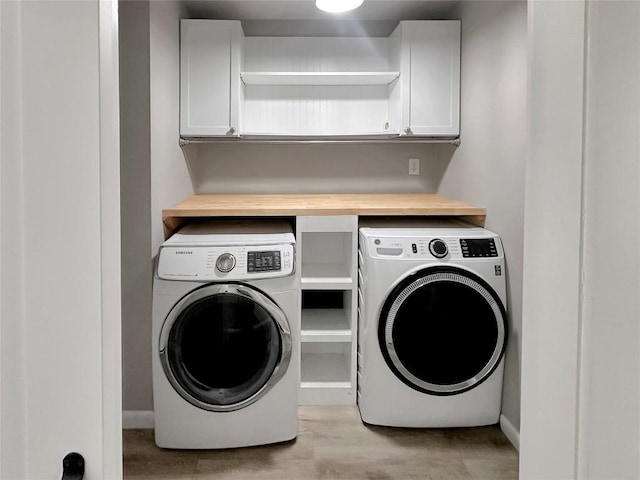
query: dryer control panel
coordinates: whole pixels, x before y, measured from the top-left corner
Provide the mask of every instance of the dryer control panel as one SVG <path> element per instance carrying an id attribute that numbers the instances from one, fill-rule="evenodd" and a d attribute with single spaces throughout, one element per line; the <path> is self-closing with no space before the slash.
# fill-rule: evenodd
<path id="1" fill-rule="evenodd" d="M 502 246 L 498 236 L 482 229 L 472 229 L 479 231 L 467 232 L 448 232 L 443 230 L 423 235 L 416 236 L 414 232 L 402 232 L 407 234 L 391 236 L 385 229 L 361 229 L 364 233 L 360 238 L 360 247 L 364 254 L 372 258 L 405 259 L 437 259 L 443 261 L 469 259 L 498 258 L 503 256 Z"/>
<path id="2" fill-rule="evenodd" d="M 266 245 L 218 246 L 163 246 L 160 250 L 157 269 L 157 274 L 160 279 L 194 281 L 214 281 L 219 280 L 236 281 L 283 277 L 293 274 L 295 266 L 295 250 L 293 244 L 284 244 Z"/>

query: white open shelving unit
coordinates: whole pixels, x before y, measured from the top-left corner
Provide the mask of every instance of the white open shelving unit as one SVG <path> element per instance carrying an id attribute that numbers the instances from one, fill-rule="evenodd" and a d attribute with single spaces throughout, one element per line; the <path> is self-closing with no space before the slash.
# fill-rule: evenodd
<path id="1" fill-rule="evenodd" d="M 246 37 L 244 41 L 243 69 L 241 73 L 243 101 L 240 111 L 240 131 L 248 135 L 329 135 L 333 136 L 381 134 L 393 128 L 389 121 L 389 92 L 395 89 L 400 73 L 398 69 L 392 70 L 390 66 L 387 39 L 376 38 Z"/>
<path id="2" fill-rule="evenodd" d="M 298 243 L 297 260 L 301 278 L 301 364 L 300 405 L 354 404 L 356 400 L 356 361 L 357 339 L 356 328 L 357 320 L 356 303 L 357 285 L 356 257 L 357 245 L 357 216 L 297 216 L 297 233 Z"/>

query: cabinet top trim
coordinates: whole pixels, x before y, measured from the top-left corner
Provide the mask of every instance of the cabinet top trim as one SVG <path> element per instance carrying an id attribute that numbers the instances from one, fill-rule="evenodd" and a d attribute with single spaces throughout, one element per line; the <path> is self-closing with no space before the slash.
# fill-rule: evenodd
<path id="1" fill-rule="evenodd" d="M 169 233 L 177 228 L 186 218 L 240 216 L 299 216 L 332 215 L 387 216 L 459 216 L 477 225 L 484 225 L 486 209 L 450 199 L 438 194 L 422 193 L 398 193 L 394 194 L 265 194 L 259 195 L 229 194 L 195 195 L 172 207 L 163 210 L 163 221 Z"/>

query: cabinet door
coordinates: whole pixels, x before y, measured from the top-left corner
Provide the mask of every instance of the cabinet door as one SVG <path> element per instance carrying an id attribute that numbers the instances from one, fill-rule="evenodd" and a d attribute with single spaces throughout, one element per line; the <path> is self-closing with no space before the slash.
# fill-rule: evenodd
<path id="1" fill-rule="evenodd" d="M 239 66 L 238 55 L 241 28 L 239 22 L 233 21 L 198 20 L 181 20 L 181 55 L 180 134 L 184 136 L 220 136 L 237 134 Z"/>
<path id="2" fill-rule="evenodd" d="M 409 48 L 410 89 L 408 109 L 409 113 L 405 133 L 415 135 L 452 137 L 459 135 L 460 88 L 460 21 L 431 21 L 407 22 L 404 26 L 409 42 L 404 42 L 405 48 Z"/>

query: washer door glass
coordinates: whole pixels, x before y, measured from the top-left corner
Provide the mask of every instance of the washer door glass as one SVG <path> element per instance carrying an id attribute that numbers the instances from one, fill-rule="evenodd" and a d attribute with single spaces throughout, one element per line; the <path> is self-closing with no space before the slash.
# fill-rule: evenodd
<path id="1" fill-rule="evenodd" d="M 479 277 L 460 269 L 445 267 L 438 267 L 423 270 L 409 276 L 399 283 L 388 296 L 381 311 L 378 334 L 381 349 L 387 363 L 396 376 L 406 384 L 418 391 L 439 395 L 452 395 L 474 388 L 488 377 L 499 364 L 505 349 L 507 327 L 505 310 L 499 298 L 492 288 Z"/>
<path id="2" fill-rule="evenodd" d="M 164 324 L 160 337 L 160 354 L 163 367 L 169 381 L 180 395 L 195 406 L 212 411 L 230 411 L 242 408 L 254 402 L 268 391 L 287 370 L 291 353 L 291 337 L 289 325 L 284 314 L 276 304 L 261 292 L 249 286 L 236 284 L 214 284 L 198 289 L 186 296 L 173 308 Z"/>

